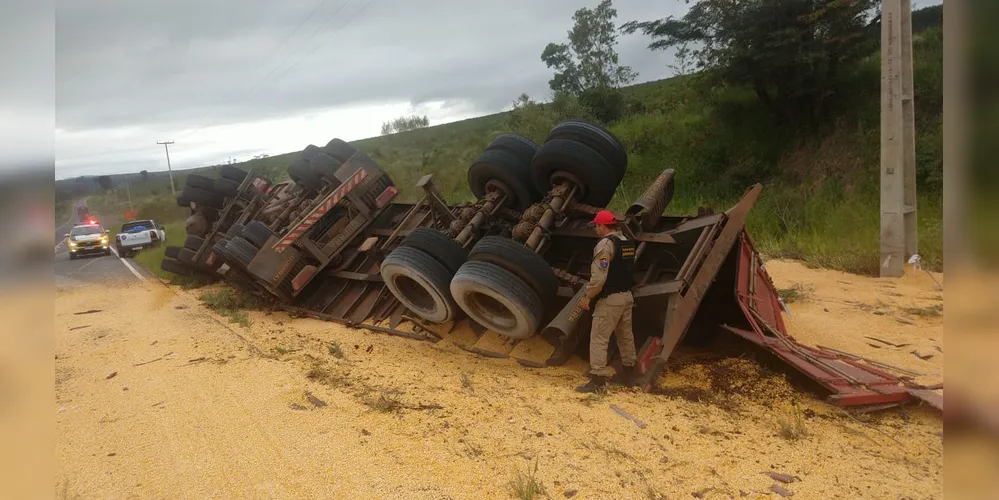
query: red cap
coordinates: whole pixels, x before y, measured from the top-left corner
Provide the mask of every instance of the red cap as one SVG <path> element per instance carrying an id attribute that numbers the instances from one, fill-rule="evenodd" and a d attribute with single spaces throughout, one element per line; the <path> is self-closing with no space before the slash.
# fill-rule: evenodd
<path id="1" fill-rule="evenodd" d="M 614 225 L 617 221 L 616 217 L 611 211 L 607 210 L 600 210 L 595 216 L 593 220 L 589 224 L 590 226 L 603 225 Z"/>

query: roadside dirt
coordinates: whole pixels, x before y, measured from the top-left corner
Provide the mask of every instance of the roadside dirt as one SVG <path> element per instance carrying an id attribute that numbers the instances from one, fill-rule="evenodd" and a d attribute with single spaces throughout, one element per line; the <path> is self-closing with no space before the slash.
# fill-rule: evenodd
<path id="1" fill-rule="evenodd" d="M 870 415 L 850 416 L 796 387 L 784 373 L 758 365 L 750 355 L 722 350 L 684 350 L 653 395 L 620 388 L 598 397 L 580 396 L 572 388 L 583 381 L 581 359 L 561 368 L 528 369 L 511 360 L 477 357 L 446 341 L 432 344 L 277 313 L 251 312 L 252 327 L 237 326 L 201 307 L 197 294 L 153 283 L 124 288 L 85 287 L 57 291 L 55 325 L 56 498 L 511 498 L 510 482 L 536 469 L 534 477 L 552 498 L 780 498 L 775 484 L 799 498 L 939 498 L 942 485 L 942 424 L 934 412 L 921 408 L 894 409 Z M 927 374 L 927 379 L 941 380 L 943 361 L 942 315 L 914 312 L 942 305 L 942 293 L 925 273 L 892 281 L 811 269 L 794 262 L 770 261 L 766 264 L 778 287 L 805 289 L 790 306 L 789 328 L 799 341 L 843 349 Z M 619 414 L 611 405 L 641 421 L 645 428 Z M 895 347 L 867 339 L 869 335 L 901 346 Z M 920 360 L 910 350 L 933 356 Z"/>

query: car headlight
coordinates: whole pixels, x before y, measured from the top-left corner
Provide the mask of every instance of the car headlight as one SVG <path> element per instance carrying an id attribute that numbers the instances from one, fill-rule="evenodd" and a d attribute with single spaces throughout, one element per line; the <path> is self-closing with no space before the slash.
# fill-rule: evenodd
<path id="1" fill-rule="evenodd" d="M 75 242 L 70 240 L 68 243 L 68 245 L 70 248 L 74 248 L 78 245 Z"/>

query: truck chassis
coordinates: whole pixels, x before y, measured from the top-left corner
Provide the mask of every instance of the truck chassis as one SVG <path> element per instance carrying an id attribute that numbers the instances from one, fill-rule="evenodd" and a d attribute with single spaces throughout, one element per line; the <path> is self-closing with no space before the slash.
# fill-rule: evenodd
<path id="1" fill-rule="evenodd" d="M 461 347 L 484 356 L 514 358 L 522 365 L 539 368 L 563 365 L 586 344 L 590 319 L 579 303 L 597 236 L 585 225 L 610 197 L 588 188 L 569 166 L 534 184 L 548 193 L 532 193 L 523 177 L 495 175 L 485 180 L 474 172 L 496 144 L 533 145 L 539 157 L 538 146 L 518 136 L 500 136 L 470 170 L 470 184 L 479 201 L 465 204 L 447 204 L 427 174 L 416 184 L 425 194 L 418 203 L 391 202 L 399 192 L 385 172 L 365 154 L 334 138 L 326 149 L 338 161 L 331 168 L 322 156 L 308 177 L 303 166 L 319 147 L 311 146 L 303 152 L 304 163 L 293 163 L 288 172 L 294 181 L 274 186 L 249 171 L 226 201 L 211 229 L 202 235 L 193 262 L 207 263 L 201 271 L 218 273 L 240 288 L 268 297 L 290 313 L 434 343 L 454 331 L 471 332 Z M 639 244 L 636 254 L 634 319 L 640 387 L 651 392 L 677 346 L 684 340 L 702 339 L 720 333 L 770 354 L 820 385 L 833 405 L 887 407 L 918 400 L 942 409 L 941 387 L 915 384 L 912 372 L 830 349 L 800 345 L 788 333 L 781 316 L 782 304 L 744 223 L 763 188 L 759 184 L 749 187 L 737 204 L 725 212 L 690 215 L 665 215 L 674 190 L 674 171 L 667 168 L 627 210 L 621 225 Z M 447 276 L 458 275 L 471 259 L 462 253 L 493 237 L 517 241 L 537 260 L 558 280 L 551 294 L 538 294 L 544 306 L 535 326 L 502 332 L 504 315 L 517 307 L 473 308 L 463 301 L 467 314 L 454 307 L 448 290 L 422 279 L 419 268 L 390 273 L 384 265 L 396 255 L 415 255 L 408 237 L 431 232 L 440 240 L 440 254 L 463 255 Z M 621 363 L 614 352 L 611 364 Z M 250 224 L 257 229 L 244 235 Z"/>

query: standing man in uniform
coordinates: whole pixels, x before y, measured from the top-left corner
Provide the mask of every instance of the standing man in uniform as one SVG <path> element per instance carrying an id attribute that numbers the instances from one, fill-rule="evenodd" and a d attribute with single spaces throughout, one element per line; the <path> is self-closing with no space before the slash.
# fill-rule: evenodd
<path id="1" fill-rule="evenodd" d="M 587 310 L 593 309 L 590 342 L 590 381 L 576 388 L 577 392 L 591 393 L 601 389 L 610 381 L 627 385 L 633 384 L 636 350 L 632 327 L 632 312 L 634 301 L 631 289 L 634 285 L 633 270 L 636 251 L 636 244 L 624 236 L 617 227 L 616 217 L 610 210 L 600 210 L 589 224 L 601 238 L 594 249 L 590 278 L 582 300 L 582 307 Z M 615 375 L 614 370 L 607 365 L 609 340 L 613 333 L 616 338 L 623 367 L 622 372 Z"/>

